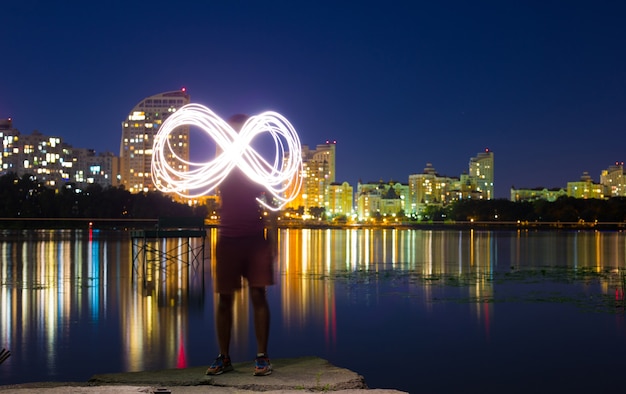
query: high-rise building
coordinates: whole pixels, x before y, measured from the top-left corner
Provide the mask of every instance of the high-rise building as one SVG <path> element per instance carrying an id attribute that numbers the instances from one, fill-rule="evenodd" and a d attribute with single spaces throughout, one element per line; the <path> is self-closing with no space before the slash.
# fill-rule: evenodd
<path id="1" fill-rule="evenodd" d="M 8 118 L 6 119 L 0 119 L 0 175 L 3 175 L 9 172 L 17 172 L 19 166 L 13 156 L 16 152 L 15 151 L 14 145 L 19 138 L 19 131 L 13 128 L 12 119 Z"/>
<path id="2" fill-rule="evenodd" d="M 323 144 L 318 144 L 315 150 L 310 150 L 307 145 L 302 145 L 301 152 L 303 164 L 302 179 L 302 187 L 298 196 L 286 206 L 293 209 L 303 208 L 305 213 L 308 213 L 310 208 L 325 208 L 328 213 L 329 207 L 329 186 L 335 182 L 335 163 L 336 141 L 327 141 Z"/>
<path id="3" fill-rule="evenodd" d="M 474 193 L 481 199 L 494 199 L 494 154 L 486 148 L 485 152 L 478 153 L 477 157 L 471 157 L 469 165 L 469 177 L 471 182 L 475 188 Z"/>
<path id="4" fill-rule="evenodd" d="M 126 119 L 122 123 L 122 135 L 120 147 L 120 184 L 132 193 L 144 192 L 155 190 L 151 175 L 152 154 L 154 139 L 161 125 L 170 115 L 183 106 L 190 103 L 190 97 L 186 90 L 182 90 L 167 92 L 148 97 L 139 102 L 131 111 Z M 189 136 L 190 132 L 188 126 L 181 126 L 169 135 L 170 145 L 177 156 L 185 160 L 189 160 Z M 172 161 L 171 165 L 185 166 L 178 161 Z M 178 168 L 185 172 L 188 168 Z"/>

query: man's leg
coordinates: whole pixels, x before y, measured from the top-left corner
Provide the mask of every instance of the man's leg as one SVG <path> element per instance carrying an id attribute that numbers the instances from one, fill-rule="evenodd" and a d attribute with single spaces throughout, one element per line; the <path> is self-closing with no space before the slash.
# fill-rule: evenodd
<path id="1" fill-rule="evenodd" d="M 215 315 L 217 338 L 220 353 L 213 363 L 210 365 L 206 372 L 207 375 L 218 375 L 233 370 L 232 364 L 230 359 L 229 352 L 233 315 L 233 310 L 234 294 L 224 294 L 220 293 L 218 296 L 218 304 Z"/>
<path id="2" fill-rule="evenodd" d="M 254 311 L 253 311 L 255 331 L 257 342 L 257 356 L 255 360 L 254 376 L 264 376 L 272 373 L 272 366 L 267 354 L 267 348 L 269 335 L 270 321 L 270 315 L 269 306 L 266 297 L 265 287 L 250 287 L 250 296 Z"/>
<path id="3" fill-rule="evenodd" d="M 257 343 L 257 353 L 267 354 L 270 324 L 270 312 L 268 303 L 266 297 L 266 291 L 265 287 L 250 287 L 250 294 L 251 300 L 253 307 L 253 311 L 255 331 Z"/>
<path id="4" fill-rule="evenodd" d="M 229 355 L 229 350 L 231 335 L 233 320 L 233 312 L 234 294 L 225 294 L 219 293 L 218 305 L 216 313 L 216 327 L 219 350 L 221 355 Z"/>

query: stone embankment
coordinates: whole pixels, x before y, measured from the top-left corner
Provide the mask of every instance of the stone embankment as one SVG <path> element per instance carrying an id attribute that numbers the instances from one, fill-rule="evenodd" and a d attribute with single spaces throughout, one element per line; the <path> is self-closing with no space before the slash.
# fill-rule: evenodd
<path id="1" fill-rule="evenodd" d="M 141 393 L 182 394 L 211 393 L 215 394 L 248 393 L 281 394 L 315 392 L 327 392 L 346 394 L 360 393 L 377 394 L 399 394 L 404 392 L 392 389 L 369 389 L 363 377 L 352 371 L 334 366 L 327 361 L 316 357 L 302 357 L 304 358 L 281 359 L 271 360 L 275 371 L 269 376 L 257 377 L 252 375 L 252 365 L 248 363 L 234 363 L 235 370 L 218 376 L 205 376 L 206 366 L 181 369 L 94 375 L 88 382 L 80 383 L 75 382 L 69 383 L 31 383 L 19 385 L 0 386 L 0 394 L 29 394 L 33 393 L 66 394 L 90 393 L 111 394 Z"/>

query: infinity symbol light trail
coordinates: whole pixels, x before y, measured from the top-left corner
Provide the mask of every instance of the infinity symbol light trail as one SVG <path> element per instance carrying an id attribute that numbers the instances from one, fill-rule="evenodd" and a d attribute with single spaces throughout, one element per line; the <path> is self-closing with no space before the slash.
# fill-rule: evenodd
<path id="1" fill-rule="evenodd" d="M 297 196 L 300 190 L 302 181 L 301 176 L 302 167 L 301 146 L 299 138 L 294 128 L 286 118 L 275 112 L 268 111 L 249 118 L 238 133 L 226 122 L 208 108 L 198 104 L 188 104 L 179 109 L 164 121 L 155 137 L 153 148 L 151 170 L 153 182 L 158 189 L 164 192 L 173 192 L 183 197 L 193 198 L 207 194 L 216 188 L 227 176 L 234 167 L 238 167 L 249 179 L 265 187 L 278 204 L 270 205 L 272 201 L 258 201 L 269 209 L 276 210 L 280 209 Z M 193 162 L 180 157 L 171 144 L 179 142 L 171 139 L 170 134 L 179 126 L 195 126 L 212 138 L 221 152 L 211 160 L 204 162 Z M 273 160 L 268 161 L 250 146 L 256 136 L 269 132 L 275 144 L 275 154 Z M 179 170 L 188 166 L 187 172 Z"/>

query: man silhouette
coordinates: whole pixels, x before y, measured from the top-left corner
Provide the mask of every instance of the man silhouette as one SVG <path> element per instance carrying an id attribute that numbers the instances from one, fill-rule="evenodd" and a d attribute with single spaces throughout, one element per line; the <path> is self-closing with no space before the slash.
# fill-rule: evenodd
<path id="1" fill-rule="evenodd" d="M 221 201 L 220 218 L 216 248 L 215 290 L 218 295 L 218 306 L 216 312 L 216 326 L 219 354 L 205 374 L 216 375 L 233 370 L 229 354 L 233 317 L 234 293 L 242 287 L 242 277 L 247 280 L 253 311 L 257 350 L 254 369 L 254 376 L 264 376 L 272 373 L 272 367 L 267 354 L 270 320 L 270 311 L 266 296 L 266 286 L 272 285 L 274 281 L 271 246 L 265 236 L 265 225 L 257 198 L 261 198 L 266 192 L 265 188 L 248 178 L 239 168 L 235 167 L 222 182 L 219 187 Z M 246 115 L 235 115 L 228 120 L 232 128 L 239 132 L 248 118 Z"/>

